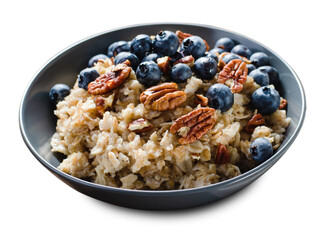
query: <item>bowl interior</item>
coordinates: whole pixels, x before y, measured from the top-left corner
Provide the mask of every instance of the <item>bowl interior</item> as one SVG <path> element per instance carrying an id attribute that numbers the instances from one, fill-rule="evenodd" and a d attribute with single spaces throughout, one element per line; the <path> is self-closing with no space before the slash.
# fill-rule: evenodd
<path id="1" fill-rule="evenodd" d="M 152 25 L 135 26 L 111 31 L 94 36 L 75 44 L 57 55 L 48 62 L 36 75 L 30 84 L 23 98 L 20 111 L 20 123 L 24 139 L 31 151 L 45 161 L 54 167 L 57 167 L 64 156 L 60 154 L 51 153 L 50 140 L 55 131 L 56 123 L 56 118 L 53 113 L 54 107 L 49 103 L 48 94 L 52 86 L 57 83 L 65 83 L 72 87 L 76 79 L 79 72 L 86 67 L 89 59 L 94 55 L 101 53 L 106 54 L 107 48 L 110 44 L 118 40 L 131 40 L 137 35 L 143 33 L 150 35 L 155 35 L 161 30 L 169 30 L 174 31 L 179 30 L 200 36 L 206 40 L 212 48 L 217 39 L 221 37 L 229 37 L 245 45 L 255 51 L 262 51 L 270 55 L 271 65 L 278 69 L 280 76 L 280 83 L 276 87 L 280 93 L 288 102 L 288 109 L 287 114 L 291 119 L 291 123 L 287 130 L 285 138 L 279 150 L 287 148 L 292 142 L 302 124 L 305 112 L 305 100 L 302 86 L 296 75 L 293 71 L 279 56 L 269 49 L 253 40 L 238 34 L 221 29 L 209 26 L 192 25 L 184 24 L 156 24 Z"/>

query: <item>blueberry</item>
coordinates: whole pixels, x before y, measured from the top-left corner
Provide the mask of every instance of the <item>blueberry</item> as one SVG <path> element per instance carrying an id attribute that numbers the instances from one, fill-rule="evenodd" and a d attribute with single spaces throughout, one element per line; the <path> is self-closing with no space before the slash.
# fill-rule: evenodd
<path id="1" fill-rule="evenodd" d="M 217 69 L 217 64 L 216 60 L 210 57 L 200 57 L 202 58 L 198 58 L 194 63 L 193 69 L 196 75 L 201 78 L 204 79 L 210 80 L 216 75 Z"/>
<path id="2" fill-rule="evenodd" d="M 49 97 L 51 102 L 54 104 L 56 104 L 70 94 L 70 87 L 65 84 L 55 84 L 51 89 L 49 93 Z"/>
<path id="3" fill-rule="evenodd" d="M 156 60 L 164 55 L 156 53 L 152 53 L 147 55 L 142 59 L 142 62 L 148 61 L 152 61 L 156 62 L 158 61 Z"/>
<path id="4" fill-rule="evenodd" d="M 253 77 L 254 81 L 261 86 L 265 86 L 269 85 L 269 76 L 267 72 L 263 70 L 263 71 L 258 68 L 258 69 L 253 70 L 250 74 L 249 72 L 249 76 Z"/>
<path id="5" fill-rule="evenodd" d="M 190 67 L 187 65 L 183 63 L 179 63 L 175 65 L 171 68 L 171 78 L 173 82 L 180 83 L 186 82 L 186 80 L 192 76 L 192 72 Z"/>
<path id="6" fill-rule="evenodd" d="M 218 63 L 218 53 L 213 49 L 209 51 L 204 54 L 204 56 L 214 58 Z"/>
<path id="7" fill-rule="evenodd" d="M 201 38 L 198 36 L 190 36 L 192 37 L 185 38 L 182 42 L 181 46 L 180 47 L 180 51 L 181 51 L 186 55 L 191 55 L 196 59 L 200 58 L 201 57 L 205 54 L 206 49 L 206 45 L 202 38 Z"/>
<path id="8" fill-rule="evenodd" d="M 118 54 L 117 55 L 114 60 L 115 65 L 122 63 L 128 59 L 130 61 L 132 69 L 135 70 L 140 62 L 138 58 L 135 54 L 128 52 L 122 52 Z"/>
<path id="9" fill-rule="evenodd" d="M 223 50 L 225 49 L 220 48 L 216 48 L 218 47 L 211 49 L 209 52 L 217 53 L 220 54 L 227 51 Z"/>
<path id="10" fill-rule="evenodd" d="M 136 71 L 137 80 L 142 84 L 147 87 L 150 87 L 157 84 L 160 81 L 161 77 L 161 72 L 159 67 L 156 63 L 152 61 L 147 61 L 149 62 L 144 62 L 140 63 Z"/>
<path id="11" fill-rule="evenodd" d="M 145 34 L 142 34 L 138 35 L 132 40 L 131 45 L 131 52 L 135 54 L 139 59 L 142 59 L 147 53 L 151 52 L 152 48 L 152 42 L 149 36 Z"/>
<path id="12" fill-rule="evenodd" d="M 129 52 L 130 50 L 130 42 L 123 41 L 119 41 L 111 44 L 108 48 L 108 49 L 107 53 L 108 57 L 114 57 L 121 52 Z"/>
<path id="13" fill-rule="evenodd" d="M 104 59 L 108 58 L 108 56 L 104 54 L 100 54 L 93 56 L 88 62 L 88 67 L 90 67 L 94 66 L 94 64 L 98 62 L 99 59 Z"/>
<path id="14" fill-rule="evenodd" d="M 235 45 L 234 41 L 232 39 L 225 37 L 221 38 L 215 43 L 215 48 L 219 48 L 223 49 L 227 52 L 230 52 Z"/>
<path id="15" fill-rule="evenodd" d="M 242 57 L 241 57 L 238 55 L 233 53 L 229 53 L 227 54 L 223 57 L 222 58 L 222 59 L 226 64 L 230 62 L 230 61 L 235 59 L 239 59 L 243 61 Z"/>
<path id="16" fill-rule="evenodd" d="M 257 53 L 253 53 L 250 57 L 250 59 L 255 66 L 258 67 L 266 65 L 269 65 L 270 63 L 269 56 L 266 54 L 262 52 L 255 52 Z"/>
<path id="17" fill-rule="evenodd" d="M 78 86 L 83 89 L 88 90 L 88 84 L 93 81 L 98 77 L 99 77 L 99 74 L 95 69 L 91 68 L 87 68 L 83 70 L 79 73 L 78 80 Z"/>
<path id="18" fill-rule="evenodd" d="M 272 145 L 269 140 L 268 140 L 264 138 L 257 138 L 251 143 L 250 148 L 250 152 L 253 159 L 259 163 L 262 163 L 268 159 L 273 155 L 273 149 Z"/>
<path id="19" fill-rule="evenodd" d="M 160 31 L 156 36 L 153 41 L 153 46 L 154 52 L 159 53 L 166 56 L 173 56 L 176 52 L 179 46 L 179 40 L 177 36 L 174 32 L 169 31 L 165 30 L 167 31 Z"/>
<path id="20" fill-rule="evenodd" d="M 230 88 L 223 84 L 221 84 L 217 83 L 217 84 L 212 85 L 208 90 L 206 95 L 209 101 L 210 106 L 216 109 L 220 109 L 223 112 L 229 110 L 232 106 L 234 102 L 234 95 L 230 89 Z"/>
<path id="21" fill-rule="evenodd" d="M 279 74 L 277 69 L 271 66 L 262 66 L 258 68 L 262 71 L 266 71 L 267 72 L 269 76 L 270 84 L 274 84 L 275 85 L 279 83 Z"/>
<path id="22" fill-rule="evenodd" d="M 257 68 L 252 64 L 246 64 L 246 65 L 248 69 L 248 73 L 249 73 Z"/>
<path id="23" fill-rule="evenodd" d="M 252 95 L 251 103 L 262 115 L 266 115 L 274 113 L 278 108 L 280 104 L 280 96 L 278 92 L 274 89 L 265 86 L 262 87 L 257 89 Z"/>
<path id="24" fill-rule="evenodd" d="M 173 65 L 174 63 L 175 62 L 184 57 L 186 56 L 181 52 L 179 52 L 177 51 L 171 58 L 170 64 Z"/>
<path id="25" fill-rule="evenodd" d="M 231 51 L 231 52 L 239 55 L 243 57 L 249 58 L 250 57 L 252 53 L 250 49 L 245 46 L 241 44 L 234 46 L 232 50 Z"/>

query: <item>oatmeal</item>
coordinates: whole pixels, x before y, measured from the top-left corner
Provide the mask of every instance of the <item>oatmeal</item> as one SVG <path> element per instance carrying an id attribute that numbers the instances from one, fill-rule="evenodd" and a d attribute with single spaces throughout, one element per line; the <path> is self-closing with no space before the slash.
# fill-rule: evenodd
<path id="1" fill-rule="evenodd" d="M 284 134 L 290 122 L 290 118 L 285 115 L 287 102 L 275 89 L 273 75 L 265 72 L 250 74 L 251 69 L 258 69 L 265 65 L 269 65 L 269 61 L 264 55 L 256 54 L 236 46 L 236 50 L 229 53 L 235 44 L 224 38 L 217 41 L 214 49 L 209 49 L 207 42 L 198 36 L 181 32 L 162 31 L 155 36 L 139 35 L 130 42 L 120 41 L 109 46 L 107 56 L 100 54 L 100 58 L 93 57 L 89 63 L 89 67 L 81 71 L 72 89 L 60 86 L 53 86 L 49 97 L 57 105 L 54 114 L 58 117 L 56 131 L 51 140 L 52 151 L 63 153 L 66 157 L 57 168 L 73 176 L 104 185 L 121 188 L 151 190 L 167 190 L 193 188 L 209 185 L 235 177 L 267 160 L 280 145 L 284 138 Z"/>

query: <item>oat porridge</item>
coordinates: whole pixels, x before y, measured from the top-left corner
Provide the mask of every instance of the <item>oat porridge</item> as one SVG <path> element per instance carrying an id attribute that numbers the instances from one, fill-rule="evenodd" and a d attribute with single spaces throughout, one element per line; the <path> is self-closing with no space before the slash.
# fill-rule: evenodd
<path id="1" fill-rule="evenodd" d="M 269 57 L 263 52 L 253 52 L 248 48 L 225 37 L 219 39 L 212 50 L 202 37 L 182 32 L 161 31 L 155 36 L 140 34 L 131 41 L 119 41 L 109 45 L 107 55 L 99 54 L 90 59 L 88 68 L 81 71 L 72 89 L 63 84 L 57 84 L 50 90 L 50 99 L 57 105 L 54 113 L 58 119 L 55 133 L 51 140 L 52 151 L 63 153 L 66 157 L 57 168 L 62 171 L 75 177 L 99 184 L 120 188 L 150 190 L 167 190 L 192 188 L 209 185 L 235 177 L 266 161 L 280 145 L 284 138 L 284 134 L 290 122 L 290 118 L 285 115 L 287 102 L 274 88 L 280 79 L 277 70 L 270 66 Z"/>

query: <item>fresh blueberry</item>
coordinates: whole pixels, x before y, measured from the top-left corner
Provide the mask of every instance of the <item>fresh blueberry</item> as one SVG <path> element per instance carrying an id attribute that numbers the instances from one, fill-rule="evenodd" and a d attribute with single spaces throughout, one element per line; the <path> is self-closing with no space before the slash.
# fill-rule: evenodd
<path id="1" fill-rule="evenodd" d="M 252 63 L 253 64 L 257 67 L 263 66 L 265 65 L 269 65 L 270 62 L 269 57 L 268 55 L 262 52 L 255 52 L 257 53 L 253 53 L 250 57 L 250 59 Z"/>
<path id="2" fill-rule="evenodd" d="M 138 58 L 135 54 L 128 52 L 122 52 L 118 54 L 117 54 L 114 60 L 115 65 L 122 63 L 128 59 L 130 61 L 132 69 L 134 70 L 138 68 L 137 67 L 139 63 L 140 62 Z"/>
<path id="3" fill-rule="evenodd" d="M 175 65 L 171 68 L 171 73 L 170 75 L 173 82 L 180 83 L 186 82 L 186 80 L 192 76 L 192 72 L 190 67 L 187 65 L 183 63 L 179 63 Z"/>
<path id="4" fill-rule="evenodd" d="M 205 54 L 206 49 L 206 45 L 202 38 L 201 38 L 198 36 L 190 36 L 192 37 L 185 38 L 182 42 L 181 46 L 180 47 L 180 51 L 181 51 L 186 55 L 191 55 L 196 59 L 200 58 L 201 57 Z"/>
<path id="5" fill-rule="evenodd" d="M 216 49 L 213 49 L 209 51 L 204 54 L 204 56 L 214 58 L 218 63 L 218 56 L 219 54 L 214 50 Z"/>
<path id="6" fill-rule="evenodd" d="M 249 73 L 257 68 L 252 64 L 246 64 L 246 65 L 248 69 L 248 73 Z"/>
<path id="7" fill-rule="evenodd" d="M 279 74 L 276 68 L 275 68 L 271 66 L 262 66 L 258 68 L 262 71 L 266 71 L 267 72 L 269 76 L 270 84 L 274 84 L 274 85 L 278 84 L 279 80 Z"/>
<path id="8" fill-rule="evenodd" d="M 160 81 L 161 77 L 161 72 L 159 67 L 156 63 L 152 61 L 147 61 L 149 62 L 144 62 L 140 63 L 136 71 L 137 80 L 142 84 L 147 87 L 150 87 L 157 84 Z"/>
<path id="9" fill-rule="evenodd" d="M 88 90 L 88 84 L 93 81 L 100 76 L 98 72 L 95 69 L 91 68 L 87 68 L 83 70 L 79 73 L 78 80 L 78 86 L 83 89 Z"/>
<path id="10" fill-rule="evenodd" d="M 220 48 L 216 48 L 218 47 L 211 49 L 209 52 L 217 53 L 220 54 L 227 51 L 223 50 L 225 49 Z"/>
<path id="11" fill-rule="evenodd" d="M 152 48 L 152 42 L 149 36 L 145 34 L 142 34 L 138 35 L 132 40 L 131 45 L 131 52 L 135 54 L 139 59 L 142 59 L 147 53 L 151 52 Z"/>
<path id="12" fill-rule="evenodd" d="M 221 38 L 215 43 L 215 48 L 219 48 L 223 49 L 227 52 L 230 52 L 235 45 L 234 41 L 232 39 L 225 37 Z"/>
<path id="13" fill-rule="evenodd" d="M 56 104 L 70 94 L 70 87 L 65 84 L 55 84 L 51 89 L 49 93 L 49 97 L 51 102 L 54 104 Z"/>
<path id="14" fill-rule="evenodd" d="M 222 110 L 221 111 L 221 112 L 225 112 L 231 108 L 234 102 L 234 95 L 230 89 L 230 88 L 223 84 L 221 84 L 217 83 L 217 84 L 212 85 L 208 90 L 206 95 L 209 101 L 209 103 L 213 108 Z"/>
<path id="15" fill-rule="evenodd" d="M 170 64 L 172 65 L 177 61 L 182 58 L 186 56 L 181 52 L 179 52 L 177 51 L 171 58 Z"/>
<path id="16" fill-rule="evenodd" d="M 210 80 L 216 75 L 217 69 L 217 64 L 216 60 L 210 57 L 200 57 L 202 58 L 198 58 L 194 63 L 193 69 L 196 75 L 201 78 L 204 79 Z"/>
<path id="17" fill-rule="evenodd" d="M 274 89 L 265 86 L 262 87 L 257 89 L 252 95 L 251 104 L 263 115 L 268 115 L 274 113 L 278 108 L 280 104 L 280 96 L 278 92 Z"/>
<path id="18" fill-rule="evenodd" d="M 156 53 L 152 53 L 147 55 L 142 59 L 142 62 L 148 61 L 152 61 L 156 62 L 158 61 L 156 60 L 164 55 Z"/>
<path id="19" fill-rule="evenodd" d="M 88 67 L 90 67 L 94 66 L 94 64 L 98 62 L 99 59 L 104 59 L 108 58 L 108 56 L 104 54 L 100 54 L 93 56 L 88 62 Z"/>
<path id="20" fill-rule="evenodd" d="M 268 159 L 273 155 L 273 149 L 272 145 L 269 140 L 268 140 L 264 138 L 257 138 L 251 143 L 250 148 L 250 152 L 253 159 L 259 163 L 262 163 Z"/>
<path id="21" fill-rule="evenodd" d="M 269 85 L 269 76 L 267 72 L 263 70 L 263 71 L 258 68 L 259 69 L 256 69 L 249 73 L 249 76 L 253 77 L 254 81 L 261 86 L 265 86 Z"/>
<path id="22" fill-rule="evenodd" d="M 131 47 L 130 42 L 122 41 L 118 41 L 113 43 L 108 47 L 108 49 L 107 53 L 108 57 L 114 57 L 121 52 L 129 52 Z"/>
<path id="23" fill-rule="evenodd" d="M 159 53 L 166 56 L 173 56 L 176 52 L 179 46 L 179 40 L 177 36 L 174 32 L 169 31 L 165 30 L 167 31 L 160 31 L 156 36 L 153 41 L 153 46 L 154 52 Z"/>
<path id="24" fill-rule="evenodd" d="M 241 44 L 234 46 L 232 50 L 231 51 L 231 52 L 241 56 L 244 57 L 248 58 L 250 57 L 252 53 L 250 49 L 245 46 Z"/>
<path id="25" fill-rule="evenodd" d="M 239 59 L 243 61 L 242 57 L 241 57 L 238 55 L 234 53 L 230 53 L 226 54 L 223 58 L 222 56 L 222 59 L 226 64 L 230 62 L 230 61 L 235 59 Z"/>

